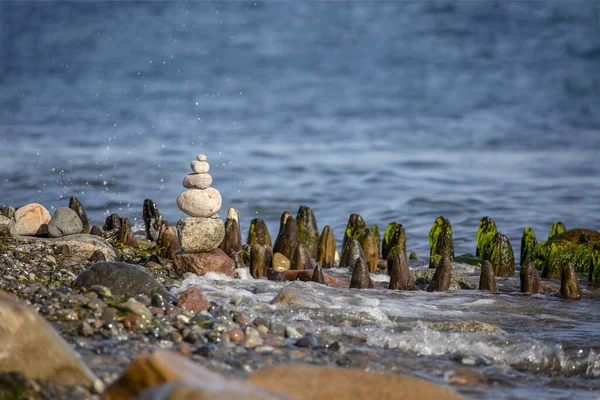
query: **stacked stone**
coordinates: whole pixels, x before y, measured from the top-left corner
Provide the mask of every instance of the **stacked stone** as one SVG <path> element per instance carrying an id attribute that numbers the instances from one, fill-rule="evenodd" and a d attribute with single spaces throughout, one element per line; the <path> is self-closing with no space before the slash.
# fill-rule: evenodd
<path id="1" fill-rule="evenodd" d="M 208 173 L 210 166 L 204 154 L 200 154 L 191 163 L 192 172 L 183 179 L 183 186 L 188 189 L 179 195 L 177 199 L 177 204 L 181 211 L 190 216 L 179 219 L 177 226 L 177 232 L 183 253 L 178 253 L 175 258 L 175 265 L 179 272 L 193 272 L 201 276 L 211 270 L 228 274 L 232 274 L 234 269 L 232 260 L 223 253 L 218 247 L 225 235 L 224 223 L 217 214 L 222 204 L 222 199 L 219 191 L 211 187 L 212 178 Z M 220 260 L 215 264 L 215 259 Z"/>

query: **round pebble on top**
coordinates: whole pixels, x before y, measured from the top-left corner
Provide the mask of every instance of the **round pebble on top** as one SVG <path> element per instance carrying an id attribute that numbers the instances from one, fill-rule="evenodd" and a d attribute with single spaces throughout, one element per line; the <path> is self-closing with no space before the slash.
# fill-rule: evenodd
<path id="1" fill-rule="evenodd" d="M 191 169 L 197 174 L 206 173 L 209 171 L 210 167 L 209 163 L 205 161 L 203 161 L 193 160 L 191 164 Z"/>
<path id="2" fill-rule="evenodd" d="M 198 154 L 196 157 L 197 160 L 200 161 L 205 161 L 207 160 L 207 156 L 203 154 Z"/>

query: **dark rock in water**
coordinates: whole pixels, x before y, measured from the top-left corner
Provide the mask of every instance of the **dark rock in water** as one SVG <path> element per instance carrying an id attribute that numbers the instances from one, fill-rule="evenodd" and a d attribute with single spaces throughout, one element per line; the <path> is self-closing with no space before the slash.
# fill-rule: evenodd
<path id="1" fill-rule="evenodd" d="M 530 227 L 526 227 L 522 235 L 521 241 L 520 260 L 520 264 L 524 265 L 531 255 L 534 248 L 537 244 L 536 237 L 534 231 Z"/>
<path id="2" fill-rule="evenodd" d="M 489 258 L 484 255 L 484 260 L 489 260 L 493 268 L 494 274 L 497 277 L 506 277 L 513 276 L 515 271 L 515 263 L 513 250 L 508 239 L 505 235 L 498 233 L 497 232 L 491 242 L 486 249 L 489 251 Z"/>
<path id="3" fill-rule="evenodd" d="M 352 270 L 356 263 L 357 259 L 361 259 L 366 265 L 366 260 L 361 246 L 357 239 L 349 238 L 342 252 L 340 259 L 339 268 L 348 268 Z"/>
<path id="4" fill-rule="evenodd" d="M 318 253 L 317 258 L 317 264 L 322 268 L 330 268 L 334 267 L 336 248 L 336 244 L 333 233 L 330 226 L 325 226 L 321 234 L 319 241 Z"/>
<path id="5" fill-rule="evenodd" d="M 548 240 L 549 240 L 556 235 L 562 233 L 566 231 L 566 228 L 564 224 L 560 221 L 555 221 L 552 226 L 548 236 Z"/>
<path id="6" fill-rule="evenodd" d="M 105 221 L 103 228 L 103 237 L 115 245 L 135 246 L 136 242 L 134 235 L 131 229 L 130 221 L 126 218 L 122 218 L 115 214 L 111 214 Z"/>
<path id="7" fill-rule="evenodd" d="M 387 259 L 389 255 L 390 250 L 395 246 L 399 246 L 406 255 L 406 234 L 403 225 L 395 222 L 391 222 L 386 229 L 383 240 L 382 245 L 382 258 Z"/>
<path id="8" fill-rule="evenodd" d="M 560 296 L 565 298 L 572 299 L 578 299 L 581 297 L 581 293 L 579 285 L 577 279 L 577 274 L 573 264 L 569 264 L 563 268 L 561 278 Z"/>
<path id="9" fill-rule="evenodd" d="M 100 227 L 99 227 L 95 225 L 90 229 L 90 235 L 99 236 L 99 237 L 103 237 L 103 233 Z"/>
<path id="10" fill-rule="evenodd" d="M 416 290 L 414 275 L 410 271 L 405 256 L 399 246 L 395 246 L 394 248 L 399 250 L 394 254 L 390 254 L 388 260 L 388 268 L 390 272 L 390 281 L 388 289 L 395 290 Z"/>
<path id="11" fill-rule="evenodd" d="M 492 266 L 490 262 L 484 259 L 481 266 L 481 271 L 479 285 L 479 290 L 484 290 L 492 292 L 497 292 L 497 288 L 496 283 L 494 272 Z"/>
<path id="12" fill-rule="evenodd" d="M 415 253 L 414 251 L 410 253 L 409 258 L 411 260 L 418 260 L 418 256 L 416 252 Z"/>
<path id="13" fill-rule="evenodd" d="M 236 269 L 245 267 L 245 265 L 239 252 L 233 251 L 235 250 L 230 250 L 230 253 L 229 251 L 228 256 L 234 261 L 235 267 Z"/>
<path id="14" fill-rule="evenodd" d="M 249 266 L 251 275 L 256 279 L 266 276 L 267 269 L 271 266 L 273 255 L 272 249 L 268 246 L 259 244 L 256 244 L 252 246 L 250 253 L 250 261 Z"/>
<path id="15" fill-rule="evenodd" d="M 450 221 L 441 216 L 435 219 L 435 221 L 429 233 L 430 253 L 429 268 L 437 268 L 443 257 L 448 257 L 451 262 L 454 258 L 454 249 L 452 231 Z"/>
<path id="16" fill-rule="evenodd" d="M 364 259 L 358 258 L 355 263 L 351 280 L 350 284 L 350 288 L 362 289 L 373 288 L 374 286 L 369 273 L 366 262 L 365 263 Z"/>
<path id="17" fill-rule="evenodd" d="M 451 281 L 451 260 L 446 254 L 442 259 L 439 265 L 436 269 L 432 279 L 427 289 L 428 292 L 437 291 L 446 291 L 449 289 Z"/>
<path id="18" fill-rule="evenodd" d="M 145 199 L 143 205 L 143 210 L 142 215 L 145 226 L 146 237 L 148 240 L 156 242 L 159 239 L 160 231 L 163 219 L 157 208 L 156 204 L 150 199 Z"/>
<path id="19" fill-rule="evenodd" d="M 83 224 L 76 212 L 70 208 L 64 207 L 59 207 L 55 212 L 47 227 L 48 233 L 50 237 L 62 237 L 81 233 L 83 229 Z"/>
<path id="20" fill-rule="evenodd" d="M 284 255 L 286 258 L 291 259 L 293 256 L 294 251 L 299 242 L 299 236 L 297 224 L 295 218 L 288 216 L 286 220 L 285 226 L 283 232 L 279 234 L 276 240 L 273 248 L 273 252 L 276 253 L 278 252 Z"/>
<path id="21" fill-rule="evenodd" d="M 534 263 L 537 269 L 541 271 L 541 277 L 546 278 L 560 278 L 562 270 L 568 264 L 573 264 L 577 273 L 585 273 L 597 276 L 600 272 L 600 232 L 592 230 L 580 229 L 573 229 L 555 235 L 547 241 L 537 244 L 532 251 L 530 258 Z M 594 279 L 590 279 L 592 283 L 597 281 Z"/>
<path id="22" fill-rule="evenodd" d="M 284 230 L 285 232 L 285 228 L 287 221 L 287 220 L 291 215 L 288 211 L 284 211 L 281 216 L 280 219 L 280 224 L 278 233 L 277 237 L 278 237 L 283 234 Z"/>
<path id="23" fill-rule="evenodd" d="M 270 247 L 272 246 L 271 238 L 267 227 L 264 221 L 260 218 L 256 218 L 251 221 L 248 233 L 247 244 L 252 247 L 255 244 L 259 244 L 266 245 Z"/>
<path id="24" fill-rule="evenodd" d="M 377 241 L 372 231 L 367 230 L 362 238 L 361 243 L 361 247 L 366 260 L 369 271 L 373 273 L 378 270 L 379 252 L 379 246 Z"/>
<path id="25" fill-rule="evenodd" d="M 235 219 L 227 219 L 225 223 L 225 235 L 219 247 L 224 253 L 228 254 L 232 251 L 239 252 L 242 248 L 241 238 L 241 234 L 239 226 Z"/>
<path id="26" fill-rule="evenodd" d="M 89 258 L 89 261 L 96 262 L 103 261 L 107 261 L 105 254 L 100 250 L 95 250 L 91 255 Z"/>
<path id="27" fill-rule="evenodd" d="M 301 338 L 297 340 L 295 344 L 297 347 L 304 348 L 311 348 L 316 347 L 318 346 L 318 342 L 316 337 L 312 334 L 311 333 L 307 333 Z"/>
<path id="28" fill-rule="evenodd" d="M 281 282 L 286 281 L 285 272 L 281 271 L 277 271 L 272 268 L 268 268 L 266 274 L 268 280 L 272 281 Z"/>
<path id="29" fill-rule="evenodd" d="M 85 210 L 81 202 L 74 196 L 69 199 L 69 208 L 76 212 L 80 219 L 82 223 L 83 227 L 81 233 L 88 233 L 90 230 L 90 226 L 88 218 Z"/>
<path id="30" fill-rule="evenodd" d="M 199 276 L 203 276 L 209 272 L 221 273 L 228 276 L 232 276 L 235 272 L 235 266 L 233 260 L 226 255 L 222 250 L 215 248 L 216 249 L 200 253 L 196 253 L 180 252 L 175 255 L 174 260 L 174 266 L 176 271 L 180 276 L 187 272 L 191 272 Z"/>
<path id="31" fill-rule="evenodd" d="M 359 214 L 351 214 L 349 217 L 342 244 L 342 249 L 345 248 L 349 238 L 353 238 L 358 240 L 360 242 L 366 231 L 366 223 L 363 219 Z"/>
<path id="32" fill-rule="evenodd" d="M 313 213 L 312 209 L 306 206 L 300 206 L 296 217 L 299 234 L 299 241 L 305 245 L 311 258 L 316 258 L 317 256 L 319 240 L 319 236 L 316 218 Z"/>
<path id="33" fill-rule="evenodd" d="M 313 282 L 316 282 L 322 284 L 326 284 L 322 269 L 321 269 L 319 265 L 317 264 L 314 269 L 313 271 L 312 278 L 311 278 Z"/>
<path id="34" fill-rule="evenodd" d="M 486 216 L 481 219 L 478 231 L 476 237 L 476 256 L 481 257 L 484 259 L 489 259 L 484 256 L 487 252 L 486 248 L 491 242 L 497 232 L 497 229 L 494 221 L 490 217 Z"/>
<path id="35" fill-rule="evenodd" d="M 172 260 L 176 257 L 174 256 L 181 251 L 181 247 L 179 239 L 176 230 L 172 227 L 164 220 L 162 220 L 160 225 L 158 238 L 157 245 L 160 250 L 161 256 L 166 257 Z"/>
<path id="36" fill-rule="evenodd" d="M 175 302 L 175 298 L 152 275 L 142 268 L 135 265 L 122 262 L 97 262 L 89 268 L 78 275 L 73 284 L 74 286 L 88 289 L 95 285 L 99 285 L 107 287 L 113 295 L 119 296 L 123 296 L 127 298 L 142 294 L 152 296 L 155 292 Z"/>
<path id="37" fill-rule="evenodd" d="M 535 294 L 539 292 L 540 288 L 540 280 L 538 272 L 534 265 L 532 261 L 526 261 L 524 265 L 522 263 L 520 274 L 521 292 Z"/>
<path id="38" fill-rule="evenodd" d="M 313 269 L 313 265 L 309 251 L 303 243 L 299 243 L 296 247 L 294 251 L 292 259 L 290 259 L 291 265 L 291 269 L 294 270 Z"/>

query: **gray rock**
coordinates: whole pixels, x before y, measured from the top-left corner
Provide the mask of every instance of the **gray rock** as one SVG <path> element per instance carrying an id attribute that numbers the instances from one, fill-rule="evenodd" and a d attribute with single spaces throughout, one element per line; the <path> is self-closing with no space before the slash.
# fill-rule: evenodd
<path id="1" fill-rule="evenodd" d="M 30 245 L 33 249 L 40 244 L 43 244 L 55 247 L 63 245 L 67 245 L 73 255 L 80 255 L 85 259 L 90 258 L 95 251 L 99 251 L 104 254 L 107 261 L 115 261 L 118 257 L 117 253 L 112 245 L 102 238 L 94 235 L 86 234 L 77 234 L 59 238 L 43 238 L 27 236 L 17 236 L 15 237 L 23 247 L 23 251 L 29 251 Z"/>
<path id="2" fill-rule="evenodd" d="M 64 207 L 56 209 L 56 210 L 52 218 L 48 224 L 48 234 L 52 237 L 61 237 L 81 233 L 83 229 L 83 224 L 80 218 L 76 212 L 70 208 Z"/>
<path id="3" fill-rule="evenodd" d="M 348 268 L 353 271 L 356 262 L 359 258 L 366 262 L 365 256 L 361 246 L 357 239 L 352 238 L 348 238 L 346 245 L 343 250 L 342 253 L 339 266 L 341 268 Z"/>
<path id="4" fill-rule="evenodd" d="M 133 298 L 129 298 L 126 302 L 118 305 L 118 308 L 122 310 L 126 310 L 131 312 L 149 321 L 153 320 L 152 319 L 152 314 L 146 306 Z"/>
<path id="5" fill-rule="evenodd" d="M 213 250 L 218 247 L 223 240 L 225 233 L 224 223 L 221 219 L 215 218 L 202 218 L 186 217 L 179 220 L 177 226 L 177 233 L 180 241 L 181 247 L 184 251 L 193 253 Z"/>
<path id="6" fill-rule="evenodd" d="M 101 285 L 106 287 L 111 291 L 113 295 L 129 298 L 141 294 L 145 294 L 151 297 L 154 293 L 158 293 L 175 303 L 175 297 L 170 294 L 163 285 L 156 280 L 152 275 L 142 268 L 135 265 L 122 262 L 98 262 L 78 275 L 73 284 L 75 286 L 88 289 L 95 285 Z"/>

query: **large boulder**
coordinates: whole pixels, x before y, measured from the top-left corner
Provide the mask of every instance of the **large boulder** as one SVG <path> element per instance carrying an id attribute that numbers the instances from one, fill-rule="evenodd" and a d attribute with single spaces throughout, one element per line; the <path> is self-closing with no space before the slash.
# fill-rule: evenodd
<path id="1" fill-rule="evenodd" d="M 156 280 L 151 274 L 141 267 L 135 265 L 122 262 L 98 262 L 78 275 L 73 284 L 75 286 L 88 289 L 93 286 L 98 285 L 107 287 L 113 295 L 129 298 L 142 294 L 150 296 L 156 293 L 160 294 L 166 298 L 174 300 L 174 298 L 161 283 Z"/>
<path id="2" fill-rule="evenodd" d="M 68 246 L 71 254 L 80 256 L 86 259 L 90 258 L 94 252 L 98 251 L 102 253 L 107 261 L 113 261 L 118 259 L 118 255 L 115 249 L 109 242 L 98 236 L 87 234 L 77 234 L 59 238 L 45 238 L 25 236 L 21 236 L 15 237 L 26 252 L 28 247 L 35 247 L 41 244 L 49 246 L 54 246 L 58 247 L 64 245 Z"/>
<path id="3" fill-rule="evenodd" d="M 337 399 L 352 400 L 367 399 L 390 400 L 394 399 L 415 400 L 441 399 L 448 400 L 462 399 L 464 398 L 450 389 L 422 379 L 406 375 L 388 374 L 357 369 L 329 367 L 325 366 L 281 365 L 262 369 L 249 375 L 248 381 L 254 384 L 270 390 L 279 392 L 297 400 L 320 399 Z"/>
<path id="4" fill-rule="evenodd" d="M 0 372 L 18 372 L 31 379 L 55 381 L 67 385 L 82 385 L 100 390 L 102 389 L 102 382 L 88 369 L 79 356 L 61 336 L 42 318 L 31 308 L 17 301 L 10 299 L 5 294 L 0 294 L 0 346 L 2 353 L 0 360 Z"/>

